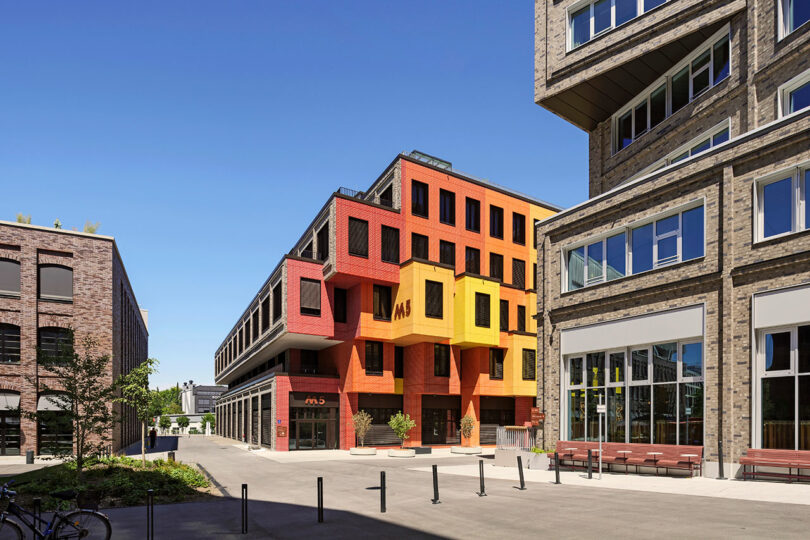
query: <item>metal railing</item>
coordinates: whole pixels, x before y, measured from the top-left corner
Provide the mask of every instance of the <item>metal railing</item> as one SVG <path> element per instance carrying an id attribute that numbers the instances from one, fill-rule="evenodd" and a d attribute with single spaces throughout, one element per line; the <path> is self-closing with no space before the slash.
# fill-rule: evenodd
<path id="1" fill-rule="evenodd" d="M 509 426 L 498 426 L 496 434 L 496 445 L 497 449 L 521 450 L 530 451 L 535 446 L 537 427 Z"/>
<path id="2" fill-rule="evenodd" d="M 339 187 L 338 193 L 342 195 L 354 198 L 362 199 L 365 195 L 364 192 L 355 190 L 349 188 L 343 187 Z"/>

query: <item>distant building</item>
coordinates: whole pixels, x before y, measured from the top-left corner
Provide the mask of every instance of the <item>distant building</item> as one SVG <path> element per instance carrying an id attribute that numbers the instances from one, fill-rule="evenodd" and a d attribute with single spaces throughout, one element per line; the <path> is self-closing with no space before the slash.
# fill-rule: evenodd
<path id="1" fill-rule="evenodd" d="M 181 396 L 181 406 L 185 414 L 203 414 L 214 411 L 215 404 L 218 397 L 227 390 L 227 386 L 211 385 L 195 385 L 191 380 L 182 385 Z"/>
<path id="2" fill-rule="evenodd" d="M 167 429 L 158 428 L 159 433 L 164 435 L 205 434 L 205 427 L 202 419 L 204 414 L 190 414 L 176 414 L 166 415 L 171 421 L 171 426 Z M 178 419 L 183 416 L 187 417 L 189 420 L 189 424 L 186 429 L 179 426 Z"/>

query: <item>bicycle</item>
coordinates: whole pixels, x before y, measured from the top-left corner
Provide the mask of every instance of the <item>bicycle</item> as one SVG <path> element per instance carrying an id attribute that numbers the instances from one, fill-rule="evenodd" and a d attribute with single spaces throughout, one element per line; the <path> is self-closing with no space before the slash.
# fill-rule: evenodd
<path id="1" fill-rule="evenodd" d="M 102 513 L 89 509 L 78 509 L 66 514 L 55 511 L 49 524 L 33 513 L 21 507 L 13 501 L 17 493 L 8 488 L 15 482 L 13 480 L 0 486 L 0 540 L 20 540 L 24 539 L 22 526 L 15 521 L 9 519 L 9 515 L 16 517 L 33 533 L 33 538 L 43 540 L 66 540 L 70 539 L 107 540 L 111 539 L 111 525 L 108 518 Z M 51 496 L 63 500 L 72 500 L 77 498 L 78 493 L 72 490 L 51 493 Z M 40 530 L 39 523 L 45 524 L 45 528 Z"/>

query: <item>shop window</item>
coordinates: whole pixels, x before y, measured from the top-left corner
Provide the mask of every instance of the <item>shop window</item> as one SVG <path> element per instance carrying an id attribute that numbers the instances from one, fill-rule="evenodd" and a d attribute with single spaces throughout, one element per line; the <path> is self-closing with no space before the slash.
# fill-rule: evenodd
<path id="1" fill-rule="evenodd" d="M 39 266 L 39 298 L 51 300 L 72 301 L 73 297 L 73 269 L 59 265 L 43 264 Z"/>
<path id="2" fill-rule="evenodd" d="M 0 259 L 0 295 L 6 295 L 19 296 L 21 288 L 21 283 L 20 262 L 7 259 Z"/>

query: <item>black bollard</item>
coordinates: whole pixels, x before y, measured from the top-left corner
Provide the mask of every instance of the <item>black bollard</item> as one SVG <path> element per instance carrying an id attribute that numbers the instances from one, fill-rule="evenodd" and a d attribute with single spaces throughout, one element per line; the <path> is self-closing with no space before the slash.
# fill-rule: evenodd
<path id="1" fill-rule="evenodd" d="M 33 498 L 33 511 L 35 519 L 35 523 L 38 528 L 41 522 L 41 498 Z"/>
<path id="2" fill-rule="evenodd" d="M 718 440 L 718 456 L 719 476 L 716 478 L 719 480 L 725 480 L 726 478 L 724 475 L 723 447 L 722 440 Z"/>
<path id="3" fill-rule="evenodd" d="M 588 456 L 587 465 L 588 479 L 592 479 L 592 450 L 588 448 Z"/>
<path id="4" fill-rule="evenodd" d="M 484 475 L 484 464 L 483 460 L 479 460 L 479 465 L 480 489 L 480 491 L 478 494 L 480 498 L 486 496 L 485 488 Z"/>
<path id="5" fill-rule="evenodd" d="M 526 489 L 525 485 L 523 469 L 521 456 L 517 456 L 517 462 L 519 475 L 520 485 L 519 490 L 524 490 Z"/>
<path id="6" fill-rule="evenodd" d="M 555 475 L 556 479 L 555 484 L 561 484 L 560 479 L 560 466 L 559 457 L 557 452 L 554 453 L 555 469 Z"/>
<path id="7" fill-rule="evenodd" d="M 154 540 L 154 491 L 150 488 L 147 492 L 147 540 Z"/>
<path id="8" fill-rule="evenodd" d="M 318 476 L 317 481 L 317 504 L 318 508 L 317 512 L 318 518 L 318 523 L 323 523 L 323 478 Z"/>
<path id="9" fill-rule="evenodd" d="M 432 504 L 439 504 L 440 502 L 439 497 L 438 482 L 437 465 L 432 465 L 433 479 L 433 485 L 434 497 L 432 500 Z"/>
<path id="10" fill-rule="evenodd" d="M 248 485 L 244 483 L 242 485 L 242 534 L 248 534 Z"/>
<path id="11" fill-rule="evenodd" d="M 386 481 L 385 472 L 381 470 L 380 475 L 380 497 L 381 513 L 386 513 Z"/>

